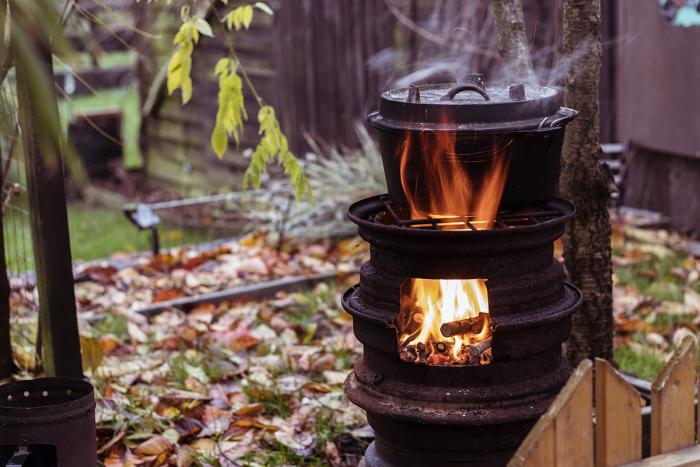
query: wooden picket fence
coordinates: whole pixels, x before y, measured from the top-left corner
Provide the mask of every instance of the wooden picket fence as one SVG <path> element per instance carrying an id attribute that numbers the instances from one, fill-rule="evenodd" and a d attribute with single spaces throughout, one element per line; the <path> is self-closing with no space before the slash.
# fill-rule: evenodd
<path id="1" fill-rule="evenodd" d="M 574 466 L 578 467 L 623 465 L 628 466 L 681 466 L 700 465 L 700 424 L 696 427 L 696 412 L 700 413 L 695 403 L 697 350 L 695 338 L 688 336 L 676 350 L 651 386 L 650 457 L 642 459 L 642 413 L 643 400 L 635 388 L 620 376 L 606 360 L 596 359 L 595 366 L 589 359 L 581 362 L 549 409 L 535 425 L 509 463 L 508 467 Z"/>

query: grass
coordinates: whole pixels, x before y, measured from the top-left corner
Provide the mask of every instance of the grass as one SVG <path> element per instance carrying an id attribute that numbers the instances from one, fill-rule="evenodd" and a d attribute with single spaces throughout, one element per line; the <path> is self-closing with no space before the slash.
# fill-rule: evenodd
<path id="1" fill-rule="evenodd" d="M 645 260 L 629 265 L 616 266 L 614 273 L 619 283 L 623 285 L 631 285 L 635 287 L 644 295 L 654 297 L 663 300 L 678 302 L 683 302 L 683 280 L 671 274 L 674 269 L 682 269 L 686 257 L 678 253 L 665 258 L 657 258 L 652 255 L 646 255 Z"/>
<path id="2" fill-rule="evenodd" d="M 82 202 L 69 205 L 68 214 L 72 256 L 74 260 L 86 261 L 109 257 L 116 252 L 132 253 L 150 250 L 150 232 L 141 232 L 127 220 L 122 211 L 92 206 Z M 31 237 L 28 216 L 14 211 L 9 211 L 5 218 L 6 254 L 9 271 L 18 273 L 33 269 Z M 213 240 L 213 236 L 207 232 L 183 229 L 170 225 L 163 225 L 159 230 L 162 249 L 188 244 L 200 243 Z"/>
<path id="3" fill-rule="evenodd" d="M 290 416 L 291 412 L 286 396 L 274 388 L 270 388 L 254 383 L 249 383 L 243 387 L 243 393 L 247 396 L 251 403 L 255 403 L 259 402 L 264 405 L 266 414 L 278 415 L 283 418 Z"/>
<path id="4" fill-rule="evenodd" d="M 655 379 L 659 371 L 663 368 L 664 362 L 660 355 L 649 349 L 642 347 L 638 351 L 627 345 L 620 345 L 614 349 L 614 359 L 618 364 L 622 370 L 630 373 L 639 378 L 651 381 Z"/>
<path id="5" fill-rule="evenodd" d="M 251 452 L 242 458 L 242 465 L 247 466 L 289 466 L 312 467 L 326 467 L 330 464 L 324 459 L 316 456 L 303 457 L 295 453 L 289 448 L 280 443 L 276 442 L 263 451 Z"/>

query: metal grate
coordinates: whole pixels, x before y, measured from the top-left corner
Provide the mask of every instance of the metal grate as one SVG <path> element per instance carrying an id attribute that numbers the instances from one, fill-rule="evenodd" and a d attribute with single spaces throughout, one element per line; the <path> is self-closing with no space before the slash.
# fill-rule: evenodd
<path id="1" fill-rule="evenodd" d="M 375 220 L 384 224 L 391 224 L 407 228 L 413 228 L 429 230 L 483 230 L 490 222 L 489 220 L 477 219 L 473 216 L 438 216 L 420 219 L 410 219 L 410 211 L 406 202 L 401 202 L 384 198 L 382 202 L 386 210 L 379 213 Z M 558 218 L 563 215 L 560 211 L 540 206 L 540 207 L 524 209 L 519 211 L 502 211 L 497 214 L 493 228 L 506 229 L 535 225 Z"/>

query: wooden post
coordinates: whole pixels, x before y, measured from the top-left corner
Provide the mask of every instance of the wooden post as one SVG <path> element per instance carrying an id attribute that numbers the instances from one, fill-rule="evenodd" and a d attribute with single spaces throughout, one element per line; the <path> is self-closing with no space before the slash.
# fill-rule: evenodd
<path id="1" fill-rule="evenodd" d="M 595 411 L 596 415 L 595 434 L 596 465 L 600 467 L 613 466 L 641 459 L 642 451 L 641 399 L 638 393 L 630 384 L 620 377 L 608 362 L 602 359 L 596 358 L 595 363 Z"/>
<path id="2" fill-rule="evenodd" d="M 536 467 L 545 466 L 568 467 L 593 467 L 593 430 L 592 415 L 593 391 L 592 362 L 584 359 L 578 366 L 548 410 L 538 421 L 509 462 L 508 467 Z"/>
<path id="3" fill-rule="evenodd" d="M 28 23 L 13 25 L 13 50 L 15 57 L 19 121 L 24 149 L 31 229 L 36 271 L 36 279 L 39 297 L 39 318 L 42 346 L 42 361 L 45 372 L 48 376 L 83 377 L 75 302 L 73 276 L 69 237 L 57 103 L 54 87 L 52 56 L 48 40 L 38 28 L 34 28 Z"/>
<path id="4" fill-rule="evenodd" d="M 693 337 L 688 336 L 674 352 L 668 363 L 657 376 L 652 386 L 651 441 L 651 452 L 652 456 L 691 446 L 695 443 L 695 410 L 694 406 L 695 388 L 695 341 Z"/>

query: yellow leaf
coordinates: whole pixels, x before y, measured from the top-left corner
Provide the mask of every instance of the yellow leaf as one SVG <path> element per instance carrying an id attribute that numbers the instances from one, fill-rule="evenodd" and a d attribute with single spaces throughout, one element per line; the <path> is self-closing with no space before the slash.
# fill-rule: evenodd
<path id="1" fill-rule="evenodd" d="M 191 78 L 187 77 L 184 81 L 181 86 L 182 100 L 183 105 L 188 103 L 191 98 L 192 94 L 192 82 Z"/>
<path id="2" fill-rule="evenodd" d="M 215 126 L 211 136 L 211 145 L 213 149 L 217 156 L 221 159 L 226 151 L 228 144 L 228 138 L 225 130 L 219 125 Z"/>
<path id="3" fill-rule="evenodd" d="M 247 5 L 243 7 L 242 16 L 242 22 L 243 26 L 248 30 L 250 26 L 253 18 L 253 15 L 254 11 L 252 6 L 251 5 Z"/>
<path id="4" fill-rule="evenodd" d="M 104 356 L 99 339 L 92 337 L 80 336 L 80 344 L 83 369 L 89 369 L 92 373 L 98 368 L 102 361 Z"/>

